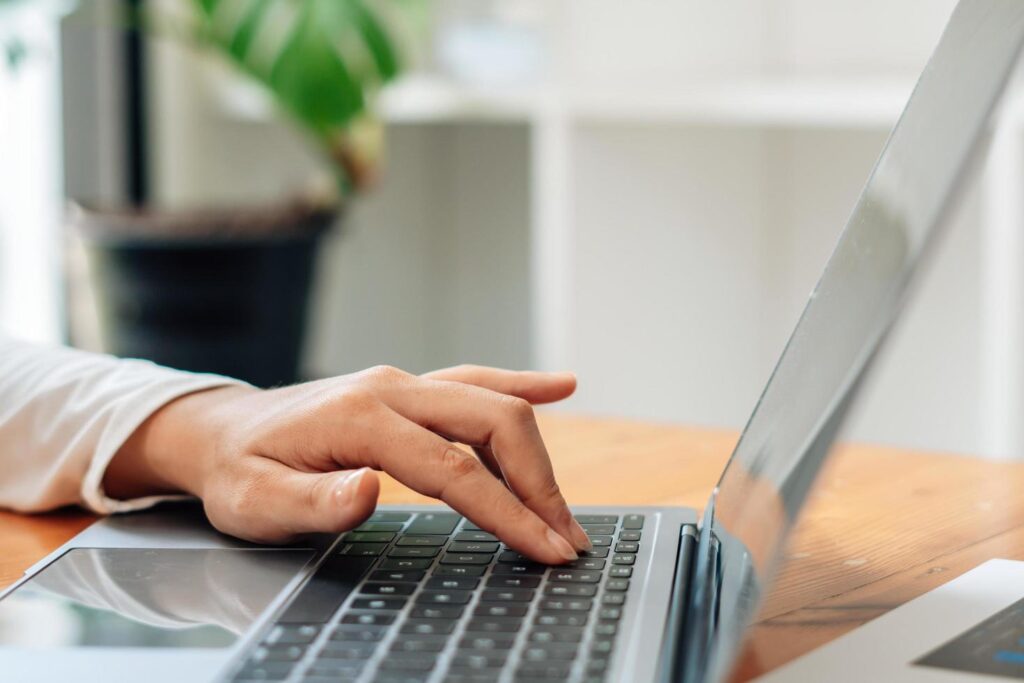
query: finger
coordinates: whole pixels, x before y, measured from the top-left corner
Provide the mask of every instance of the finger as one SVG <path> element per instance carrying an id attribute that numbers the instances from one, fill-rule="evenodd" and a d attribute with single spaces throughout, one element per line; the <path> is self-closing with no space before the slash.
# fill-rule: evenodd
<path id="1" fill-rule="evenodd" d="M 548 454 L 529 403 L 523 400 L 468 384 L 419 378 L 413 378 L 399 388 L 386 392 L 381 398 L 400 414 L 424 427 L 472 446 L 489 446 L 505 481 L 523 503 L 579 550 L 590 549 L 590 539 L 574 518 L 558 488 Z"/>
<path id="2" fill-rule="evenodd" d="M 373 513 L 379 491 L 378 477 L 374 472 L 364 469 L 317 473 L 300 472 L 271 459 L 253 458 L 252 470 L 241 494 L 246 500 L 233 506 L 231 520 L 224 520 L 233 527 L 226 532 L 250 540 L 274 543 L 285 542 L 300 534 L 323 532 L 335 534 L 356 527 Z"/>
<path id="3" fill-rule="evenodd" d="M 498 481 L 476 457 L 391 410 L 382 410 L 370 430 L 349 435 L 362 444 L 356 455 L 360 460 L 359 464 L 379 468 L 416 491 L 441 500 L 485 530 L 495 534 L 510 547 L 541 562 L 557 564 L 578 558 L 572 546 Z"/>
<path id="4" fill-rule="evenodd" d="M 549 403 L 561 400 L 571 395 L 575 390 L 577 382 L 574 374 L 569 372 L 553 372 L 513 371 L 473 365 L 461 365 L 428 373 L 422 377 L 430 379 L 459 382 L 473 385 L 501 393 L 522 398 L 533 404 Z"/>

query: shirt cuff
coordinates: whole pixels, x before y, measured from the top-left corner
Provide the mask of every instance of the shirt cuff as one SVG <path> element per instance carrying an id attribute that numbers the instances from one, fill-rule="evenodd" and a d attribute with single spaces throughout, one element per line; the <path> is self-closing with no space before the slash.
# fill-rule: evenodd
<path id="1" fill-rule="evenodd" d="M 186 499 L 190 497 L 186 495 L 171 495 L 149 496 L 127 500 L 119 500 L 108 497 L 101 486 L 108 464 L 121 447 L 146 419 L 168 403 L 185 395 L 209 389 L 228 386 L 248 386 L 243 382 L 219 375 L 181 373 L 163 381 L 143 396 L 132 396 L 129 405 L 118 412 L 117 416 L 104 430 L 82 481 L 80 493 L 83 504 L 91 510 L 99 514 L 127 512 L 145 509 L 163 501 Z"/>

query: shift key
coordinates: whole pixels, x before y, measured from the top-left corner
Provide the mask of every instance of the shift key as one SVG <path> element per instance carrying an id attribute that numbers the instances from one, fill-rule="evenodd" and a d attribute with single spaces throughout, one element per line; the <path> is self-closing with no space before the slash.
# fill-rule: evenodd
<path id="1" fill-rule="evenodd" d="M 441 512 L 437 513 L 422 513 L 418 514 L 412 523 L 405 531 L 406 535 L 447 535 L 452 533 L 457 525 L 461 518 L 458 514 L 449 512 Z"/>

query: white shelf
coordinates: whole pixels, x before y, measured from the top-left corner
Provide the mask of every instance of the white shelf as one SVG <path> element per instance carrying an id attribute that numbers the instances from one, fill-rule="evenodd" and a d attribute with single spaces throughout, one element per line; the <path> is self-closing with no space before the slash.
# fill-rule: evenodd
<path id="1" fill-rule="evenodd" d="M 497 122 L 534 123 L 541 117 L 556 115 L 571 120 L 616 124 L 684 124 L 810 128 L 887 128 L 894 124 L 911 91 L 913 83 L 858 81 L 837 84 L 804 80 L 776 80 L 705 83 L 660 84 L 642 87 L 635 84 L 617 88 L 582 87 L 568 90 L 553 88 L 515 88 L 487 89 L 465 86 L 436 77 L 412 76 L 401 80 L 383 91 L 378 105 L 384 119 L 393 123 Z M 220 89 L 224 113 L 241 120 L 262 121 L 273 117 L 273 105 L 256 89 L 235 83 L 226 88 L 222 82 Z"/>

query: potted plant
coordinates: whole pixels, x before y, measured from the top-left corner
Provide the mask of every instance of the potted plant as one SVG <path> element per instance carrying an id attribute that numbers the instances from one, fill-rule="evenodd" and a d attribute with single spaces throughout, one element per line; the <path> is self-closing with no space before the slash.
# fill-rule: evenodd
<path id="1" fill-rule="evenodd" d="M 88 254 L 105 347 L 117 355 L 146 358 L 176 368 L 226 374 L 263 386 L 297 381 L 316 251 L 324 231 L 336 222 L 350 200 L 373 179 L 382 132 L 369 113 L 374 92 L 399 73 L 399 57 L 382 3 L 349 0 L 177 0 L 188 12 L 184 32 L 177 20 L 174 33 L 230 62 L 240 73 L 269 94 L 282 114 L 306 133 L 337 181 L 331 190 L 290 197 L 269 205 L 167 211 L 144 207 L 121 208 L 77 207 L 73 218 Z"/>

